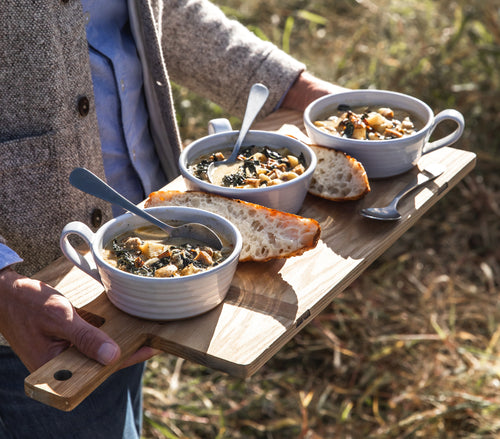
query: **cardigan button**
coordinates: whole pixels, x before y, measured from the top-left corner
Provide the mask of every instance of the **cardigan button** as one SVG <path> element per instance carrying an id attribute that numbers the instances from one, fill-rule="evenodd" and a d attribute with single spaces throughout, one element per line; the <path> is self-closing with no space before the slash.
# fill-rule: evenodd
<path id="1" fill-rule="evenodd" d="M 97 208 L 93 210 L 91 214 L 91 224 L 94 228 L 98 228 L 102 223 L 102 213 L 101 209 Z"/>
<path id="2" fill-rule="evenodd" d="M 79 98 L 77 106 L 78 106 L 78 111 L 81 116 L 84 117 L 88 115 L 90 108 L 90 104 L 89 99 L 85 96 Z"/>

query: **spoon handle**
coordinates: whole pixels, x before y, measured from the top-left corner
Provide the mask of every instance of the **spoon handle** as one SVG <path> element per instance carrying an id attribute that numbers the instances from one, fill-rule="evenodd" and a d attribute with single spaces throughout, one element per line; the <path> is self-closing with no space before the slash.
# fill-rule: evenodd
<path id="1" fill-rule="evenodd" d="M 257 83 L 252 85 L 248 100 L 246 109 L 239 134 L 231 155 L 230 156 L 227 161 L 235 161 L 239 153 L 240 147 L 244 139 L 254 120 L 260 111 L 267 99 L 269 94 L 269 90 L 264 84 Z"/>
<path id="2" fill-rule="evenodd" d="M 106 183 L 90 171 L 84 168 L 75 168 L 71 173 L 69 179 L 70 183 L 75 187 L 80 190 L 103 200 L 119 206 L 139 216 L 156 225 L 167 232 L 171 232 L 172 227 L 164 223 L 140 208 L 122 196 Z"/>
<path id="3" fill-rule="evenodd" d="M 415 189 L 419 186 L 425 183 L 431 179 L 426 175 L 421 173 L 420 172 L 417 176 L 417 181 L 415 182 L 411 182 L 400 191 L 394 198 L 391 203 L 395 208 L 396 206 L 401 199 L 406 195 Z"/>
<path id="4" fill-rule="evenodd" d="M 399 201 L 405 196 L 412 191 L 418 187 L 440 175 L 445 170 L 439 166 L 435 166 L 433 167 L 429 167 L 429 169 L 425 169 L 417 174 L 416 181 L 412 181 L 399 192 L 394 198 L 390 204 L 394 207 L 396 207 Z"/>

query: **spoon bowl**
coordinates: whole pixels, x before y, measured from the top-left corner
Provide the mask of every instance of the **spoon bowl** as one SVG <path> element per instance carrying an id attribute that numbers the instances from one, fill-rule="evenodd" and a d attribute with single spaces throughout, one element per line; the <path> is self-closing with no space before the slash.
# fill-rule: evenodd
<path id="1" fill-rule="evenodd" d="M 426 166 L 421 172 L 417 174 L 416 179 L 412 181 L 398 193 L 388 205 L 384 207 L 377 207 L 365 208 L 360 211 L 361 215 L 367 218 L 386 221 L 395 221 L 401 219 L 401 215 L 397 209 L 397 206 L 400 200 L 409 193 L 418 187 L 434 179 L 443 173 L 445 169 L 442 165 L 435 163 Z"/>
<path id="2" fill-rule="evenodd" d="M 265 103 L 269 95 L 269 90 L 265 85 L 258 83 L 252 86 L 249 95 L 246 109 L 239 134 L 232 151 L 231 155 L 225 160 L 217 162 L 212 162 L 207 169 L 207 174 L 208 178 L 212 184 L 221 185 L 222 180 L 225 175 L 234 174 L 241 165 L 241 161 L 236 161 L 242 144 L 253 122 Z"/>
<path id="3" fill-rule="evenodd" d="M 187 223 L 180 226 L 173 226 L 166 224 L 147 212 L 141 209 L 121 195 L 106 183 L 90 171 L 84 168 L 75 168 L 70 175 L 69 180 L 72 185 L 80 190 L 103 200 L 119 206 L 132 213 L 143 218 L 155 225 L 167 233 L 171 238 L 175 237 L 190 238 L 204 243 L 217 250 L 222 249 L 223 245 L 220 239 L 216 233 L 205 225 L 198 223 Z"/>

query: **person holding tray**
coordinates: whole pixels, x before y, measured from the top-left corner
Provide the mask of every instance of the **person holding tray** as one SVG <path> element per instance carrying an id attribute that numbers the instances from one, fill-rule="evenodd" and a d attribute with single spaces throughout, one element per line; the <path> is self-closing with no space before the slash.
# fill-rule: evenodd
<path id="1" fill-rule="evenodd" d="M 0 82 L 2 86 L 0 112 L 0 335 L 0 433 L 1 438 L 140 438 L 142 412 L 141 381 L 145 361 L 157 352 L 144 347 L 125 362 L 122 367 L 74 410 L 66 413 L 32 400 L 24 394 L 23 379 L 72 344 L 87 356 L 104 364 L 120 361 L 120 349 L 110 337 L 81 318 L 66 298 L 51 287 L 30 277 L 60 256 L 59 233 L 68 221 L 79 220 L 95 229 L 118 213 L 95 198 L 81 194 L 68 183 L 68 175 L 74 167 L 85 167 L 103 178 L 125 196 L 137 203 L 178 176 L 177 161 L 181 147 L 170 85 L 171 79 L 212 100 L 237 116 L 242 116 L 250 86 L 258 81 L 267 85 L 271 94 L 262 113 L 263 117 L 280 107 L 302 111 L 311 101 L 322 95 L 342 91 L 341 87 L 320 80 L 306 72 L 304 65 L 267 42 L 260 40 L 240 24 L 227 18 L 217 7 L 205 0 L 174 1 L 66 0 L 20 2 L 7 0 L 0 15 Z"/>

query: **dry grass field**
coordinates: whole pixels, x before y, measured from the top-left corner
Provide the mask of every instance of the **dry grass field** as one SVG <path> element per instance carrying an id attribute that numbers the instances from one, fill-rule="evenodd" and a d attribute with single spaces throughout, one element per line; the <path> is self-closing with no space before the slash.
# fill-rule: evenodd
<path id="1" fill-rule="evenodd" d="M 474 151 L 478 157 L 477 168 L 454 189 L 255 375 L 243 381 L 165 354 L 150 361 L 144 380 L 145 411 L 144 438 L 276 439 L 361 438 L 500 438 L 500 308 L 498 299 L 500 275 L 500 0 L 217 0 L 217 4 L 262 37 L 272 41 L 308 65 L 316 75 L 351 88 L 383 88 L 408 93 L 425 100 L 435 111 L 453 107 L 464 113 L 467 128 L 457 147 Z M 224 115 L 218 107 L 176 86 L 179 120 L 185 141 L 205 135 L 209 118 Z"/>

